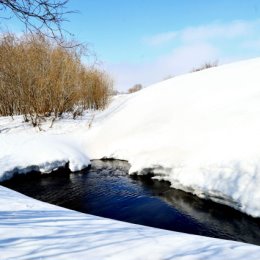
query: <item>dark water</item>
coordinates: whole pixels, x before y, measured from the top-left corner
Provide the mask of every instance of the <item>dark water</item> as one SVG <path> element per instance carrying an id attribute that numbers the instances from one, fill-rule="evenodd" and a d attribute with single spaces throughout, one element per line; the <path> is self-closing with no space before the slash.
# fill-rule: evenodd
<path id="1" fill-rule="evenodd" d="M 230 208 L 205 200 L 200 199 L 195 196 L 176 190 L 170 188 L 169 183 L 165 182 L 154 181 L 149 177 L 127 176 L 128 165 L 126 162 L 118 161 L 93 161 L 91 169 L 85 170 L 78 173 L 70 173 L 65 170 L 49 175 L 29 174 L 31 175 L 14 178 L 13 180 L 2 183 L 2 185 L 20 192 L 37 199 L 82 212 L 114 219 L 160 228 L 188 233 L 220 238 L 241 241 L 260 245 L 260 219 L 255 219 Z"/>

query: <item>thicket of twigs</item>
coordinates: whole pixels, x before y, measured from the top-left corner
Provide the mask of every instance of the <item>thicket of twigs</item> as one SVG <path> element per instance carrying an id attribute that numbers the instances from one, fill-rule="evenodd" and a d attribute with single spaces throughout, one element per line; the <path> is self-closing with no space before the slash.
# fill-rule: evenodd
<path id="1" fill-rule="evenodd" d="M 81 61 L 82 53 L 81 46 L 66 48 L 58 45 L 53 41 L 43 35 L 37 34 L 29 34 L 19 37 L 9 33 L 1 36 L 0 41 L 0 116 L 6 116 L 23 115 L 25 120 L 30 122 L 35 126 L 39 126 L 46 117 L 50 117 L 53 121 L 61 116 L 66 112 L 71 112 L 74 118 L 82 114 L 83 110 L 88 109 L 102 109 L 107 105 L 112 89 L 112 82 L 108 75 L 104 72 L 93 68 L 84 66 Z"/>
<path id="2" fill-rule="evenodd" d="M 219 66 L 218 65 L 218 61 L 213 61 L 215 62 L 207 62 L 196 68 L 194 68 L 190 71 L 192 72 L 196 72 L 204 70 L 210 68 Z"/>
<path id="3" fill-rule="evenodd" d="M 144 87 L 140 84 L 135 84 L 134 86 L 128 89 L 128 92 L 129 94 L 132 93 L 139 91 Z"/>

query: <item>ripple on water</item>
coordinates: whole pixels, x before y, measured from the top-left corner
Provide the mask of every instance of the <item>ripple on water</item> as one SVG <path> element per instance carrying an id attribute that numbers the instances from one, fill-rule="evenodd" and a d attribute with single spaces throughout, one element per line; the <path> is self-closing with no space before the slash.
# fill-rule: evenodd
<path id="1" fill-rule="evenodd" d="M 70 173 L 65 170 L 49 175 L 38 175 L 20 176 L 1 184 L 5 186 L 40 200 L 82 212 L 115 219 L 129 222 L 139 224 L 188 233 L 234 240 L 246 242 L 260 245 L 260 219 L 255 219 L 228 207 L 209 201 L 200 199 L 190 194 L 170 188 L 169 183 L 153 180 L 148 176 L 129 176 L 127 173 L 130 165 L 127 162 L 114 160 L 100 161 L 92 161 L 92 167 L 77 173 Z"/>

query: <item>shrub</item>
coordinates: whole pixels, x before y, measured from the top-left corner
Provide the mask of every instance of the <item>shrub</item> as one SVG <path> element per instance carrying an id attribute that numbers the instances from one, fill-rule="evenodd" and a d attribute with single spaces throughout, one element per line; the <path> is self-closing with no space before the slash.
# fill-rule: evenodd
<path id="1" fill-rule="evenodd" d="M 141 84 L 137 84 L 132 87 L 128 89 L 128 93 L 133 93 L 139 91 L 143 88 Z"/>
<path id="2" fill-rule="evenodd" d="M 102 71 L 84 66 L 81 61 L 82 53 L 82 47 L 78 46 L 67 48 L 58 45 L 51 40 L 40 34 L 27 34 L 19 37 L 9 33 L 2 36 L 0 40 L 0 115 L 4 116 L 23 115 L 26 121 L 30 121 L 35 126 L 39 125 L 47 117 L 52 117 L 53 122 L 65 112 L 73 113 L 74 118 L 82 113 L 83 110 L 88 108 L 95 109 L 104 109 L 108 102 L 110 94 L 112 91 L 112 82 L 108 75 Z"/>
<path id="3" fill-rule="evenodd" d="M 196 68 L 193 68 L 191 72 L 195 72 L 199 71 L 213 67 L 217 67 L 218 65 L 218 61 L 213 61 L 215 62 L 207 62 L 200 66 Z"/>

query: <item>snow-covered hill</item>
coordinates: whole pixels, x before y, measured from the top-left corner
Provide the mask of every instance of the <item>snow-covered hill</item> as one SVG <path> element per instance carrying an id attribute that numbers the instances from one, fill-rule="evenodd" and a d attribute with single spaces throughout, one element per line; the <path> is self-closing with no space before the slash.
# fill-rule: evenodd
<path id="1" fill-rule="evenodd" d="M 260 59 L 253 59 L 181 76 L 156 84 L 134 94 L 116 97 L 106 111 L 86 113 L 82 118 L 75 120 L 67 118 L 55 123 L 53 129 L 48 129 L 48 122 L 41 127 L 46 130 L 41 132 L 23 123 L 21 117 L 9 118 L 0 118 L 0 180 L 11 178 L 14 173 L 26 173 L 32 169 L 47 172 L 68 164 L 72 171 L 80 170 L 90 163 L 89 159 L 112 158 L 128 160 L 131 165 L 130 173 L 146 174 L 153 173 L 155 178 L 170 181 L 173 187 L 229 205 L 255 217 L 260 217 L 260 73 Z M 260 259 L 260 251 L 258 246 L 184 234 L 134 225 L 74 212 L 34 200 L 0 186 L 0 235 L 1 259 L 153 259 Z"/>
<path id="2" fill-rule="evenodd" d="M 260 58 L 213 68 L 198 72 L 180 76 L 156 84 L 134 94 L 116 97 L 108 108 L 102 112 L 88 113 L 81 119 L 76 120 L 64 119 L 55 123 L 53 129 L 48 129 L 47 124 L 42 127 L 47 131 L 40 132 L 21 123 L 22 119 L 18 117 L 14 120 L 7 118 L 0 118 L 0 179 L 10 178 L 15 172 L 25 173 L 32 169 L 48 172 L 69 162 L 71 170 L 78 170 L 88 165 L 89 159 L 97 159 L 105 157 L 128 160 L 131 165 L 130 173 L 146 174 L 152 172 L 155 178 L 170 181 L 173 187 L 228 205 L 255 217 L 260 217 L 260 83 Z"/>
<path id="3" fill-rule="evenodd" d="M 93 125 L 92 129 L 86 133 L 86 145 L 90 158 L 97 158 L 108 157 L 128 160 L 132 166 L 129 173 L 145 174 L 152 171 L 156 178 L 170 181 L 173 187 L 191 192 L 201 197 L 205 197 L 231 206 L 255 217 L 260 217 L 260 75 L 260 58 L 236 63 L 181 76 L 155 84 L 123 100 L 117 99 L 106 112 L 107 117 Z"/>

